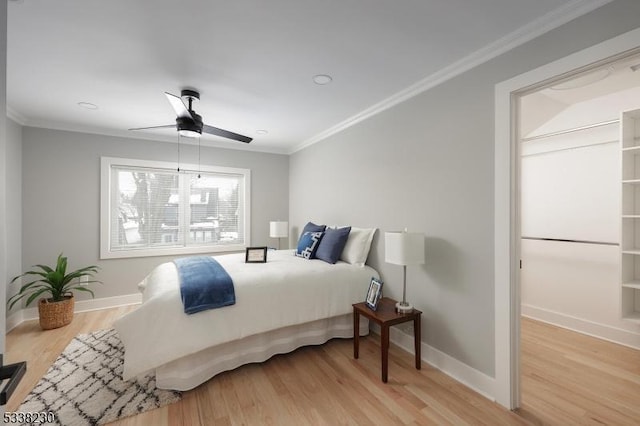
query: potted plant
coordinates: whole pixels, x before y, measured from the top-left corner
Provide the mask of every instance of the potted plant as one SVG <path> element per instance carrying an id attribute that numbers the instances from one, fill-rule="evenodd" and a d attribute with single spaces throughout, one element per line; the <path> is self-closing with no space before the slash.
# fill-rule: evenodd
<path id="1" fill-rule="evenodd" d="M 74 290 L 88 292 L 94 297 L 93 291 L 79 283 L 79 279 L 85 276 L 89 278 L 84 284 L 101 282 L 93 279 L 99 268 L 95 266 L 89 266 L 67 273 L 67 258 L 61 254 L 57 258 L 55 269 L 45 265 L 34 265 L 33 269 L 13 278 L 12 283 L 24 276 L 34 276 L 38 278 L 23 285 L 18 292 L 7 300 L 10 309 L 19 301 L 26 297 L 26 307 L 39 297 L 49 295 L 50 297 L 41 298 L 38 303 L 39 319 L 41 328 L 45 330 L 57 328 L 67 325 L 72 321 L 74 310 Z"/>

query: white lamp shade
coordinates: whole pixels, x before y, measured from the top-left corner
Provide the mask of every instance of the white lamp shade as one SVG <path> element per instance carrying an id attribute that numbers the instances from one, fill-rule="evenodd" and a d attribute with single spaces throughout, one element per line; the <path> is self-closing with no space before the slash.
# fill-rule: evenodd
<path id="1" fill-rule="evenodd" d="M 385 232 L 385 261 L 388 263 L 402 265 L 416 265 L 425 263 L 424 240 L 424 233 L 400 232 Z"/>
<path id="2" fill-rule="evenodd" d="M 288 237 L 288 221 L 270 221 L 270 238 L 284 238 Z"/>

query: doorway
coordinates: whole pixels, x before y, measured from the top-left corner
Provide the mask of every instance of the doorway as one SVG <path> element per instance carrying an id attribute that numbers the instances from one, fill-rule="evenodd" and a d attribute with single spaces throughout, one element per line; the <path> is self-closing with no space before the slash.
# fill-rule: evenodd
<path id="1" fill-rule="evenodd" d="M 620 368 L 616 359 L 583 358 L 602 345 L 597 339 L 640 348 L 637 324 L 621 316 L 622 287 L 620 280 L 620 230 L 622 220 L 635 227 L 635 219 L 621 218 L 621 117 L 623 111 L 640 111 L 640 54 L 631 54 L 521 95 L 517 98 L 517 142 L 519 146 L 520 249 L 522 262 L 520 273 L 521 332 L 520 353 L 522 407 L 527 412 L 554 412 L 557 417 L 569 412 L 589 412 L 605 399 L 608 392 L 616 392 L 617 382 L 611 380 L 602 396 L 585 405 L 581 393 L 594 380 L 606 383 L 607 371 L 591 368 L 595 365 Z M 550 397 L 555 391 L 574 385 L 576 398 Z M 574 377 L 566 372 L 581 370 L 583 374 Z M 574 336 L 572 331 L 598 339 Z M 636 161 L 635 155 L 628 151 L 629 160 Z M 599 413 L 605 413 L 603 402 Z"/>
<path id="2" fill-rule="evenodd" d="M 521 247 L 519 186 L 520 182 L 520 147 L 518 143 L 518 100 L 522 96 L 554 83 L 566 80 L 582 73 L 592 71 L 617 60 L 640 52 L 640 29 L 637 29 L 501 83 L 496 86 L 495 157 L 495 212 L 494 217 L 495 235 L 495 343 L 496 401 L 507 408 L 514 409 L 520 407 L 520 344 L 520 271 Z"/>

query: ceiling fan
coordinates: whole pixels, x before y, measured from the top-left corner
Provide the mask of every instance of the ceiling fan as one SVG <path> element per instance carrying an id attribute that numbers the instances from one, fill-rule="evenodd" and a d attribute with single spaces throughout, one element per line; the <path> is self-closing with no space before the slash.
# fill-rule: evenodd
<path id="1" fill-rule="evenodd" d="M 245 143 L 250 143 L 252 138 L 219 128 L 203 124 L 202 117 L 193 110 L 193 101 L 201 99 L 198 91 L 187 89 L 182 89 L 180 97 L 167 92 L 165 94 L 176 113 L 176 124 L 138 128 L 133 128 L 128 130 L 140 130 L 170 128 L 176 128 L 180 135 L 187 137 L 198 137 L 203 133 L 209 134 L 226 138 Z"/>

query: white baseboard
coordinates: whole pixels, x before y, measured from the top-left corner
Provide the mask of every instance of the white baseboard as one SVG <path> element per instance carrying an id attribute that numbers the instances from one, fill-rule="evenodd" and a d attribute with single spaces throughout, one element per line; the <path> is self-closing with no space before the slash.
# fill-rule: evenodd
<path id="1" fill-rule="evenodd" d="M 123 306 L 141 303 L 142 297 L 140 293 L 126 295 L 76 301 L 74 307 L 74 312 L 78 313 Z M 25 321 L 37 319 L 39 316 L 37 307 L 31 307 L 15 312 L 8 317 L 6 323 L 8 332 L 20 324 Z"/>
<path id="2" fill-rule="evenodd" d="M 20 324 L 24 321 L 24 319 L 23 310 L 18 310 L 7 317 L 6 322 L 6 331 L 7 333 Z"/>
<path id="3" fill-rule="evenodd" d="M 522 316 L 568 329 L 586 335 L 630 347 L 636 349 L 640 349 L 640 333 L 627 330 L 604 324 L 591 321 L 550 310 L 529 305 L 522 304 L 521 311 Z"/>
<path id="4" fill-rule="evenodd" d="M 421 343 L 421 360 L 436 368 L 490 400 L 495 402 L 495 379 L 440 351 L 423 342 Z M 390 341 L 409 353 L 414 354 L 414 337 L 404 333 L 397 328 L 390 328 Z M 371 323 L 371 328 L 373 332 L 380 334 L 380 329 L 378 325 Z"/>

